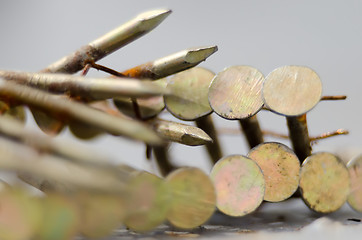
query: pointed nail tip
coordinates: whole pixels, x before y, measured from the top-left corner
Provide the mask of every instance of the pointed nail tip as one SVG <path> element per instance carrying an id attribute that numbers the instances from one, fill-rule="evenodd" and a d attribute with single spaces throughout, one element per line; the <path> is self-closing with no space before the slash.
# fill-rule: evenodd
<path id="1" fill-rule="evenodd" d="M 144 21 L 153 20 L 157 20 L 156 22 L 160 23 L 161 22 L 172 13 L 172 10 L 168 9 L 157 9 L 155 10 L 151 10 L 140 14 L 136 17 L 139 18 L 139 19 Z"/>
<path id="2" fill-rule="evenodd" d="M 208 57 L 215 53 L 218 49 L 219 48 L 215 45 L 213 46 L 201 47 L 188 50 L 188 51 L 185 57 L 185 60 L 190 63 L 199 63 L 206 60 Z"/>

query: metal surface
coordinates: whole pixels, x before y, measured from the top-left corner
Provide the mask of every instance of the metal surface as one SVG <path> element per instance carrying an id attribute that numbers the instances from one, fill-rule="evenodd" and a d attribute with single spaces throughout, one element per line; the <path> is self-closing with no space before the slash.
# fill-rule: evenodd
<path id="1" fill-rule="evenodd" d="M 306 113 L 312 109 L 320 100 L 322 95 L 322 84 L 319 77 L 312 69 L 301 66 L 284 66 L 276 69 L 267 76 L 264 83 L 262 93 L 267 108 L 279 114 L 286 116 L 298 116 Z"/>
<path id="2" fill-rule="evenodd" d="M 134 176 L 128 185 L 128 193 L 126 206 L 128 210 L 127 215 L 124 222 L 127 227 L 134 231 L 142 232 L 151 230 L 155 228 L 165 221 L 170 204 L 171 198 L 167 184 L 160 178 L 147 172 L 140 172 Z"/>
<path id="3" fill-rule="evenodd" d="M 187 120 L 194 120 L 203 116 L 210 114 L 212 111 L 208 101 L 208 92 L 209 86 L 211 82 L 215 75 L 214 73 L 204 68 L 196 67 L 177 74 L 170 78 L 167 82 L 167 88 L 170 92 L 170 95 L 164 97 L 165 103 L 167 110 L 171 113 L 176 117 L 180 119 Z"/>
<path id="4" fill-rule="evenodd" d="M 68 94 L 72 96 L 82 97 L 94 100 L 101 100 L 116 97 L 143 97 L 166 94 L 168 90 L 157 83 L 143 80 L 143 81 L 125 78 L 121 78 L 116 80 L 111 78 L 91 78 L 79 76 L 74 76 L 67 74 L 32 73 L 28 72 L 0 71 L 0 77 L 5 79 L 14 81 L 18 83 L 34 87 L 45 90 L 49 92 Z"/>
<path id="5" fill-rule="evenodd" d="M 348 162 L 347 166 L 349 171 L 350 176 L 351 190 L 348 196 L 347 200 L 349 205 L 355 210 L 359 212 L 362 212 L 362 155 L 361 155 L 357 157 Z"/>
<path id="6" fill-rule="evenodd" d="M 44 72 L 59 73 L 75 73 L 83 69 L 87 63 L 94 61 L 95 62 L 108 55 L 136 39 L 151 31 L 161 23 L 171 12 L 171 10 L 165 10 L 161 9 L 145 12 L 135 17 L 135 18 L 95 40 L 71 54 L 52 64 L 42 71 Z"/>
<path id="7" fill-rule="evenodd" d="M 218 50 L 217 46 L 207 46 L 209 47 L 190 48 L 170 55 L 156 60 L 152 62 L 146 63 L 122 72 L 126 76 L 138 78 L 148 78 L 156 80 L 179 72 L 193 67 L 197 65 L 203 61 Z"/>
<path id="8" fill-rule="evenodd" d="M 303 163 L 300 174 L 300 181 L 299 185 L 304 202 L 313 210 L 320 213 L 329 213 L 337 210 L 346 202 L 350 187 L 349 173 L 343 161 L 334 155 L 329 153 L 322 152 L 320 153 L 316 153 L 307 158 Z"/>
<path id="9" fill-rule="evenodd" d="M 108 114 L 92 108 L 84 104 L 60 97 L 35 89 L 25 86 L 9 82 L 2 82 L 0 85 L 0 94 L 1 98 L 10 99 L 44 111 L 46 111 L 63 120 L 68 118 L 80 121 L 115 135 L 120 135 L 146 142 L 152 145 L 162 144 L 162 141 L 152 129 L 141 123 L 136 121 L 118 117 Z"/>
<path id="10" fill-rule="evenodd" d="M 178 123 L 161 119 L 152 119 L 147 121 L 154 129 L 157 132 L 159 136 L 166 140 L 172 141 L 191 146 L 195 146 L 202 145 L 212 142 L 212 140 L 202 129 L 192 126 L 180 123 Z"/>
<path id="11" fill-rule="evenodd" d="M 263 174 L 256 162 L 244 156 L 238 155 L 232 155 L 223 158 L 216 163 L 211 171 L 210 176 L 214 183 L 217 197 L 217 208 L 226 215 L 233 216 L 243 216 L 249 214 L 259 207 L 263 200 L 265 191 L 265 182 Z"/>
<path id="12" fill-rule="evenodd" d="M 290 148 L 280 143 L 272 142 L 261 144 L 250 150 L 247 156 L 256 162 L 263 172 L 265 180 L 265 193 L 264 200 L 271 202 L 279 202 L 288 198 L 297 190 L 299 183 L 299 179 L 300 163 L 298 158 Z"/>
<path id="13" fill-rule="evenodd" d="M 311 155 L 312 151 L 311 143 L 308 131 L 307 118 L 305 113 L 304 115 L 293 117 L 287 117 L 286 119 L 289 132 L 289 137 L 291 141 L 293 148 L 294 151 L 298 157 L 301 163 L 303 162 L 305 158 Z"/>
<path id="14" fill-rule="evenodd" d="M 261 93 L 264 80 L 263 74 L 256 69 L 248 66 L 232 66 L 217 74 L 211 84 L 209 90 L 209 101 L 212 108 L 217 114 L 226 119 L 241 119 L 250 117 L 256 114 L 262 107 L 264 103 Z"/>
<path id="15" fill-rule="evenodd" d="M 215 209 L 216 199 L 214 187 L 211 181 L 207 175 L 199 169 L 190 167 L 185 167 L 177 170 L 168 175 L 166 179 L 167 184 L 168 184 L 172 194 L 171 206 L 167 218 L 170 223 L 177 228 L 186 229 L 190 229 L 195 228 L 205 223 L 212 215 Z"/>
<path id="16" fill-rule="evenodd" d="M 256 115 L 253 116 L 248 118 L 242 119 L 239 120 L 240 125 L 243 132 L 250 148 L 250 149 L 264 142 L 263 132 L 262 131 L 260 127 L 259 122 Z"/>

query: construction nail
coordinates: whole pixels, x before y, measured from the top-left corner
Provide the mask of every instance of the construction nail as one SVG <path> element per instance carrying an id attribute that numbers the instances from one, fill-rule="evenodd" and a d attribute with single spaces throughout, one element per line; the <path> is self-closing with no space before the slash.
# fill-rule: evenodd
<path id="1" fill-rule="evenodd" d="M 215 164 L 211 171 L 210 176 L 214 184 L 217 197 L 217 208 L 226 215 L 237 217 L 246 215 L 256 210 L 260 205 L 264 199 L 265 187 L 265 183 L 264 176 L 262 171 L 255 161 L 247 157 L 240 155 L 233 155 L 222 158 Z"/>
<path id="2" fill-rule="evenodd" d="M 168 111 L 174 116 L 179 119 L 187 121 L 195 121 L 197 126 L 205 131 L 213 140 L 213 142 L 205 145 L 207 148 L 212 164 L 216 163 L 222 156 L 222 154 L 215 128 L 210 115 L 212 111 L 208 101 L 208 90 L 211 82 L 215 75 L 214 73 L 204 68 L 199 67 L 195 67 L 178 73 L 168 80 L 166 88 L 170 91 L 170 95 L 164 97 L 165 104 Z"/>
<path id="3" fill-rule="evenodd" d="M 117 97 L 143 97 L 167 94 L 167 89 L 159 85 L 159 84 L 148 81 L 137 81 L 133 79 L 131 80 L 127 78 L 119 79 L 119 81 L 109 78 L 88 78 L 81 76 L 74 76 L 67 74 L 32 73 L 28 72 L 4 71 L 0 71 L 0 77 L 1 77 L 7 80 L 11 80 L 21 84 L 34 87 L 45 90 L 49 92 L 65 94 L 70 94 L 71 96 L 82 97 L 91 100 L 102 100 Z"/>
<path id="4" fill-rule="evenodd" d="M 307 158 L 305 160 L 302 165 L 300 175 L 300 181 L 299 185 L 302 197 L 307 206 L 313 210 L 320 213 L 329 213 L 337 210 L 346 202 L 350 187 L 349 173 L 344 163 L 336 156 L 332 154 L 323 152 L 313 154 Z"/>
<path id="5" fill-rule="evenodd" d="M 158 137 L 156 133 L 145 125 L 136 121 L 117 117 L 100 111 L 83 104 L 51 94 L 29 87 L 7 81 L 0 83 L 0 98 L 7 99 L 11 99 L 27 105 L 30 107 L 36 108 L 42 111 L 45 111 L 64 120 L 67 118 L 83 122 L 84 123 L 114 135 L 121 135 L 148 143 L 151 145 L 158 145 L 162 144 L 162 140 Z"/>
<path id="6" fill-rule="evenodd" d="M 157 80 L 193 67 L 206 60 L 207 58 L 218 50 L 217 46 L 208 46 L 206 47 L 192 48 L 181 51 L 159 59 L 153 61 L 148 63 L 143 64 L 122 72 L 126 76 L 134 78 L 147 78 Z"/>
<path id="7" fill-rule="evenodd" d="M 322 84 L 320 78 L 312 69 L 301 66 L 286 66 L 275 69 L 266 77 L 262 91 L 266 107 L 272 111 L 281 115 L 286 116 L 290 139 L 293 145 L 293 149 L 301 162 L 310 155 L 312 150 L 309 137 L 306 117 L 306 113 L 312 109 L 320 101 L 322 93 Z"/>
<path id="8" fill-rule="evenodd" d="M 263 107 L 264 103 L 261 93 L 264 80 L 263 74 L 253 67 L 245 66 L 233 66 L 223 70 L 223 71 L 217 74 L 211 83 L 209 90 L 209 101 L 212 108 L 218 115 L 226 119 L 233 120 L 237 119 L 240 123 L 250 148 L 252 148 L 261 143 L 264 142 L 263 135 L 256 117 L 252 117 Z"/>
<path id="9" fill-rule="evenodd" d="M 171 204 L 167 216 L 168 221 L 175 227 L 183 229 L 190 229 L 195 228 L 203 224 L 211 217 L 215 210 L 216 201 L 215 190 L 212 182 L 208 176 L 202 171 L 196 168 L 190 167 L 184 167 L 176 170 L 167 176 L 165 180 L 171 192 Z"/>
<path id="10" fill-rule="evenodd" d="M 250 150 L 247 156 L 256 162 L 263 172 L 265 180 L 265 193 L 264 200 L 271 202 L 278 202 L 288 199 L 298 189 L 299 181 L 300 163 L 298 158 L 290 148 L 280 143 L 272 142 L 263 143 Z"/>
<path id="11" fill-rule="evenodd" d="M 59 73 L 68 73 L 70 74 L 75 73 L 83 69 L 88 63 L 97 61 L 149 32 L 159 25 L 171 12 L 171 10 L 160 9 L 146 12 L 137 16 L 133 19 L 95 40 L 71 54 L 65 57 L 45 68 L 42 72 Z"/>

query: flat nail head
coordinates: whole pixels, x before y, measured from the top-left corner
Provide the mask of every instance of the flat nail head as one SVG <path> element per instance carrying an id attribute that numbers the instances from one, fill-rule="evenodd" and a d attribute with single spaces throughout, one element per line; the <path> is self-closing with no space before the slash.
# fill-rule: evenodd
<path id="1" fill-rule="evenodd" d="M 220 116 L 227 119 L 240 119 L 247 118 L 257 113 L 262 107 L 264 103 L 261 93 L 264 80 L 263 74 L 255 68 L 247 66 L 232 66 L 217 74 L 211 83 L 210 86 L 208 95 L 211 108 Z"/>
<path id="2" fill-rule="evenodd" d="M 362 212 L 362 155 L 361 155 L 356 158 L 352 159 L 347 165 L 347 167 L 349 171 L 350 176 L 351 190 L 347 200 L 349 205 L 355 210 L 359 212 Z"/>
<path id="3" fill-rule="evenodd" d="M 167 176 L 166 181 L 171 191 L 173 197 L 170 210 L 167 217 L 170 223 L 174 226 L 183 229 L 191 229 L 199 226 L 206 222 L 212 215 L 215 209 L 216 199 L 214 187 L 209 177 L 199 169 L 191 167 L 184 168 L 181 168 L 173 172 Z"/>
<path id="4" fill-rule="evenodd" d="M 210 114 L 212 111 L 208 101 L 208 89 L 211 82 L 215 74 L 207 69 L 199 67 L 195 67 L 185 71 L 178 73 L 168 80 L 167 85 L 167 89 L 169 89 L 171 93 L 170 95 L 164 97 L 166 107 L 168 111 L 176 117 L 183 120 L 194 120 L 203 116 Z"/>
<path id="5" fill-rule="evenodd" d="M 320 213 L 329 213 L 337 210 L 346 202 L 350 187 L 349 173 L 344 163 L 336 156 L 330 153 L 320 152 L 321 153 L 316 153 L 307 158 L 303 163 L 301 168 L 299 185 L 303 199 L 307 206 L 313 210 Z"/>
<path id="6" fill-rule="evenodd" d="M 265 193 L 264 200 L 271 202 L 279 202 L 288 198 L 297 190 L 299 183 L 300 162 L 298 158 L 291 149 L 283 144 L 274 142 L 259 144 L 248 152 L 248 157 L 255 161 L 261 169 L 265 178 Z"/>
<path id="7" fill-rule="evenodd" d="M 168 187 L 162 179 L 154 175 L 147 172 L 138 172 L 130 181 L 128 185 L 128 196 L 126 202 L 128 213 L 124 222 L 127 227 L 135 231 L 143 232 L 151 230 L 162 224 L 166 220 L 166 216 L 169 209 L 170 197 Z"/>
<path id="8" fill-rule="evenodd" d="M 246 215 L 254 211 L 262 202 L 264 198 L 265 188 L 265 182 L 263 174 L 256 162 L 244 156 L 238 155 L 232 155 L 223 158 L 216 163 L 212 169 L 210 175 L 211 179 L 213 180 L 216 191 L 217 199 L 217 208 L 226 215 L 238 217 Z"/>
<path id="9" fill-rule="evenodd" d="M 286 116 L 298 116 L 306 113 L 312 109 L 320 100 L 322 95 L 322 84 L 320 79 L 316 72 L 307 67 L 299 66 L 284 66 L 274 70 L 266 77 L 263 88 L 262 93 L 267 108 L 279 114 Z"/>

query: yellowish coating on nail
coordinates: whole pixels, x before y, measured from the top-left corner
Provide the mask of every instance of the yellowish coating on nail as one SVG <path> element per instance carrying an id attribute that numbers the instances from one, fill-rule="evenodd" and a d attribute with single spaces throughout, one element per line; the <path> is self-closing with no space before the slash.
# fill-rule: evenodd
<path id="1" fill-rule="evenodd" d="M 168 80 L 167 88 L 171 91 L 170 95 L 164 97 L 166 106 L 169 112 L 178 118 L 185 120 L 194 120 L 208 114 L 212 111 L 208 101 L 208 89 L 211 82 L 215 74 L 207 69 L 199 67 L 196 67 L 191 69 L 181 72 L 177 74 Z"/>
<path id="2" fill-rule="evenodd" d="M 362 155 L 361 155 L 356 158 L 350 161 L 347 166 L 349 171 L 350 176 L 351 190 L 347 200 L 350 206 L 355 210 L 359 212 L 362 212 Z"/>
<path id="3" fill-rule="evenodd" d="M 316 72 L 309 68 L 300 66 L 283 66 L 272 71 L 266 78 L 263 87 L 262 93 L 266 106 L 274 112 L 287 116 L 296 116 L 304 114 L 310 110 L 320 101 L 322 93 L 322 84 L 320 79 Z"/>
<path id="4" fill-rule="evenodd" d="M 290 148 L 280 143 L 275 143 L 271 142 L 258 145 L 249 152 L 248 157 L 254 160 L 259 166 L 263 172 L 265 179 L 265 193 L 264 200 L 272 202 L 279 202 L 288 198 L 297 190 L 299 183 L 299 179 L 300 163 L 298 158 Z"/>
<path id="5" fill-rule="evenodd" d="M 260 205 L 264 197 L 265 187 L 265 183 L 263 174 L 256 162 L 246 157 L 239 155 L 232 155 L 219 160 L 214 166 L 211 172 L 210 176 L 214 183 L 217 195 L 217 206 L 220 211 L 230 216 L 243 216 L 252 212 Z"/>
<path id="6" fill-rule="evenodd" d="M 215 209 L 216 197 L 214 187 L 209 177 L 199 169 L 191 167 L 187 167 L 185 168 L 181 168 L 173 172 L 167 176 L 166 181 L 172 193 L 172 201 L 170 210 L 167 218 L 170 222 L 170 223 L 176 227 L 184 229 L 191 229 L 199 226 L 206 222 L 212 215 Z"/>
<path id="7" fill-rule="evenodd" d="M 303 162 L 300 175 L 300 188 L 304 202 L 313 210 L 320 213 L 329 213 L 337 210 L 346 202 L 350 187 L 349 176 L 348 170 L 342 160 L 330 153 L 321 152 L 312 155 Z"/>
<path id="8" fill-rule="evenodd" d="M 264 80 L 263 74 L 253 67 L 245 66 L 232 66 L 217 74 L 210 85 L 209 92 L 209 101 L 212 108 L 217 114 L 226 119 L 241 119 L 249 117 L 256 114 L 262 107 L 264 103 L 261 92 Z"/>

